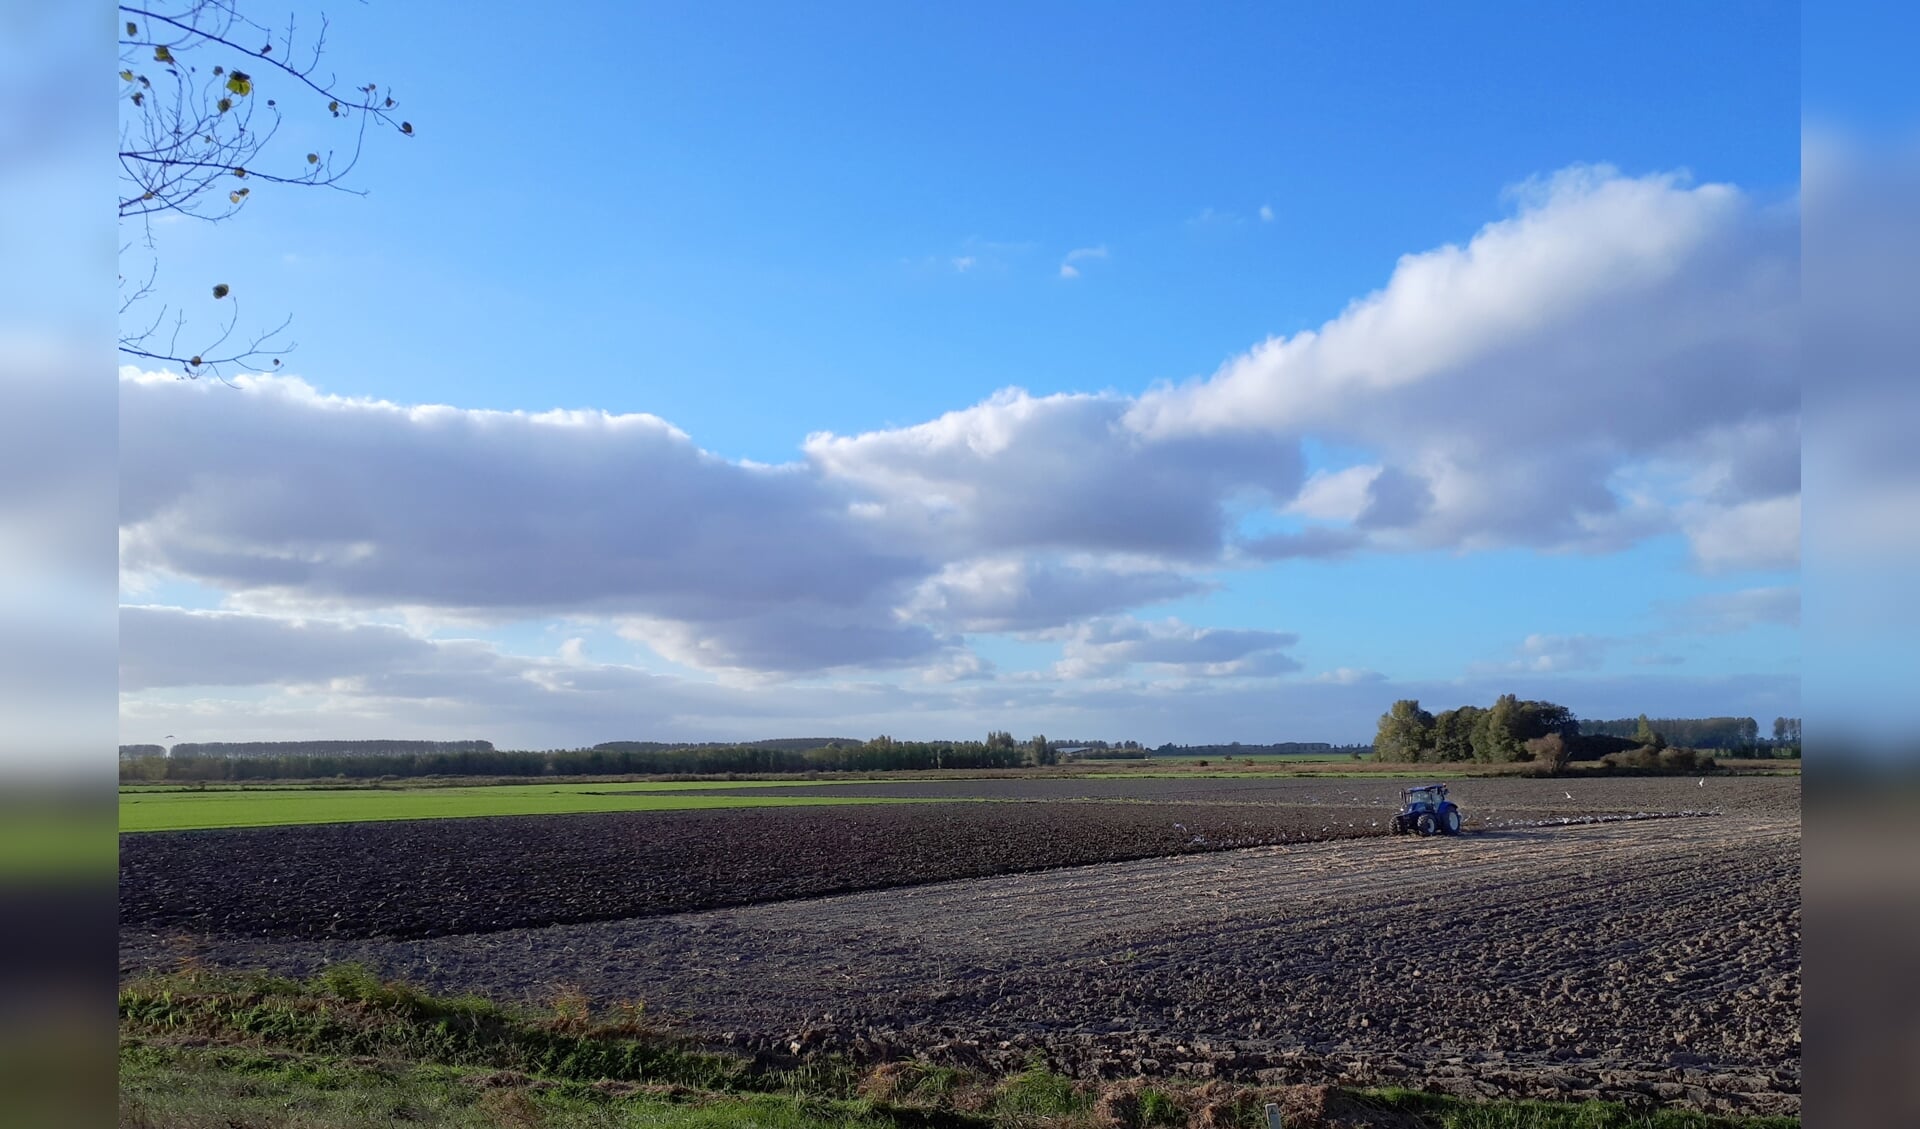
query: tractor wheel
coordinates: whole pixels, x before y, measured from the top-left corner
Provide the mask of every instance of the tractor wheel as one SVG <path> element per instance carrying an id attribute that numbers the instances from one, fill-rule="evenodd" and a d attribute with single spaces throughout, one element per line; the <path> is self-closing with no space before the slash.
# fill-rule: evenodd
<path id="1" fill-rule="evenodd" d="M 1435 834 L 1438 826 L 1434 817 L 1431 813 L 1423 813 L 1418 817 L 1416 825 L 1419 833 L 1423 836 L 1430 836 Z"/>
<path id="2" fill-rule="evenodd" d="M 1461 830 L 1461 818 L 1457 809 L 1449 809 L 1445 815 L 1445 832 L 1450 835 L 1459 835 Z"/>

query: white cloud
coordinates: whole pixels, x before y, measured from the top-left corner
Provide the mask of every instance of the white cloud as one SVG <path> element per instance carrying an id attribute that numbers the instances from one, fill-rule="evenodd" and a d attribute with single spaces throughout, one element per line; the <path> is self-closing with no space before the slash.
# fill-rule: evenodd
<path id="1" fill-rule="evenodd" d="M 1010 551 L 1130 553 L 1186 560 L 1217 558 L 1229 525 L 1226 507 L 1235 498 L 1257 496 L 1271 502 L 1291 498 L 1302 478 L 1297 444 L 1262 436 L 1150 440 L 1132 433 L 1125 420 L 1133 402 L 1117 396 L 1076 394 L 1035 397 L 1013 388 L 977 405 L 916 426 L 844 437 L 821 433 L 808 437 L 804 452 L 822 478 L 856 488 L 873 501 L 867 513 L 894 537 L 949 561 Z"/>
<path id="2" fill-rule="evenodd" d="M 924 627 L 899 622 L 892 610 L 935 566 L 854 512 L 848 495 L 803 467 L 767 468 L 732 463 L 701 451 L 685 435 L 655 417 L 587 412 L 505 413 L 327 397 L 291 379 L 241 378 L 240 387 L 133 379 L 122 381 L 122 564 L 127 570 L 187 577 L 268 606 L 448 609 L 499 621 L 562 613 L 672 620 L 704 642 L 681 653 L 789 670 L 936 654 L 941 643 Z"/>
<path id="3" fill-rule="evenodd" d="M 1701 504 L 1687 508 L 1682 523 L 1697 562 L 1708 572 L 1720 573 L 1745 570 L 1791 570 L 1798 566 L 1800 558 L 1800 497 L 1798 493 L 1728 506 Z"/>
<path id="4" fill-rule="evenodd" d="M 1339 667 L 1314 676 L 1312 682 L 1336 685 L 1361 685 L 1386 681 L 1386 676 L 1378 671 L 1362 668 Z"/>
<path id="5" fill-rule="evenodd" d="M 695 668 L 739 673 L 798 674 L 857 668 L 875 669 L 908 666 L 939 659 L 958 643 L 920 624 L 909 623 L 885 609 L 836 607 L 808 601 L 796 601 L 750 611 L 730 611 L 717 603 L 709 609 L 674 608 L 671 615 L 625 616 L 615 620 L 620 636 L 646 645 L 665 658 Z"/>
<path id="6" fill-rule="evenodd" d="M 1081 269 L 1075 264 L 1091 260 L 1104 260 L 1109 256 L 1106 246 L 1076 248 L 1066 254 L 1059 267 L 1059 277 L 1066 279 L 1073 279 L 1081 276 Z"/>
<path id="7" fill-rule="evenodd" d="M 1319 470 L 1310 476 L 1295 499 L 1285 508 L 1285 512 L 1318 520 L 1351 523 L 1358 519 L 1367 506 L 1370 486 L 1382 472 L 1382 468 L 1375 465 L 1359 465 L 1335 471 Z"/>
<path id="8" fill-rule="evenodd" d="M 1301 664 L 1281 652 L 1298 641 L 1295 634 L 1265 630 L 1192 627 L 1176 619 L 1148 622 L 1126 617 L 1095 619 L 1076 627 L 1066 637 L 1063 660 L 1055 666 L 1056 675 L 1067 678 L 1101 677 L 1120 673 L 1136 664 L 1150 665 L 1162 671 L 1196 677 L 1265 677 L 1298 671 Z"/>
<path id="9" fill-rule="evenodd" d="M 988 679 L 994 676 L 994 665 L 974 652 L 962 650 L 950 653 L 947 657 L 923 669 L 921 676 L 924 682 L 939 684 Z"/>
<path id="10" fill-rule="evenodd" d="M 1597 670 L 1603 665 L 1606 652 L 1615 645 L 1615 640 L 1583 634 L 1561 635 L 1536 633 L 1526 637 L 1517 648 L 1517 658 L 1505 662 L 1476 664 L 1470 669 L 1479 675 L 1505 672 L 1547 674 Z"/>
<path id="11" fill-rule="evenodd" d="M 283 682 L 314 683 L 387 672 L 423 662 L 437 646 L 395 627 L 312 621 L 229 612 L 197 611 L 155 606 L 123 606 L 119 613 L 120 686 L 123 692 L 169 687 L 244 686 Z"/>
<path id="12" fill-rule="evenodd" d="M 1777 437 L 1791 434 L 1799 406 L 1795 359 L 1796 250 L 1793 224 L 1725 185 L 1692 186 L 1675 176 L 1628 177 L 1587 167 L 1522 187 L 1517 215 L 1485 226 L 1469 243 L 1402 257 L 1389 282 L 1318 329 L 1269 340 L 1199 382 L 1153 390 L 1132 407 L 1126 423 L 1142 436 L 1311 435 L 1376 451 L 1400 488 L 1399 504 L 1370 531 L 1367 543 L 1380 548 L 1531 546 L 1608 550 L 1675 525 L 1674 499 L 1622 499 L 1610 486 L 1617 474 L 1641 461 L 1682 459 L 1704 438 L 1758 427 Z M 1783 440 L 1752 468 L 1729 468 L 1723 478 L 1747 476 L 1739 490 L 1798 491 L 1784 470 L 1791 443 Z M 1748 538 L 1791 539 L 1784 503 L 1765 513 L 1777 524 Z M 1702 461 L 1725 458 L 1725 449 L 1711 446 L 1691 456 Z"/>
<path id="13" fill-rule="evenodd" d="M 904 611 L 914 621 L 940 624 L 964 632 L 1027 632 L 1057 627 L 1091 616 L 1109 614 L 1198 592 L 1204 585 L 1187 576 L 1145 563 L 1047 560 L 1025 555 L 1000 555 L 948 565 L 921 585 Z"/>
<path id="14" fill-rule="evenodd" d="M 1262 204 L 1258 211 L 1260 220 L 1264 223 L 1273 221 L 1274 215 L 1273 209 L 1268 205 Z"/>
<path id="15" fill-rule="evenodd" d="M 951 261 L 953 267 L 957 272 L 964 273 L 974 267 L 978 261 L 977 257 L 969 255 L 954 257 Z"/>

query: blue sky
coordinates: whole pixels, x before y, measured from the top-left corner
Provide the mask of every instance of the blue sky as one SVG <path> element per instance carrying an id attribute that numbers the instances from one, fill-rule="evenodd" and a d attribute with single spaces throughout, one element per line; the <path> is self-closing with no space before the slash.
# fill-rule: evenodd
<path id="1" fill-rule="evenodd" d="M 563 409 L 657 415 L 718 459 L 788 466 L 836 500 L 885 510 L 881 540 L 915 560 L 854 594 L 785 586 L 781 604 L 730 604 L 738 592 L 656 589 L 455 599 L 446 563 L 391 564 L 409 551 L 387 522 L 353 533 L 355 496 L 284 486 L 281 517 L 260 525 L 211 509 L 177 454 L 122 469 L 176 489 L 122 526 L 127 603 L 276 617 L 271 629 L 321 618 L 491 644 L 501 662 L 555 662 L 555 637 L 590 639 L 596 660 L 722 692 L 739 705 L 574 717 L 560 706 L 466 724 L 408 697 L 262 675 L 282 694 L 273 710 L 227 683 L 128 691 L 127 740 L 189 708 L 218 732 L 487 730 L 532 744 L 653 735 L 768 736 L 795 722 L 795 689 L 925 686 L 928 669 L 972 655 L 965 695 L 1009 687 L 1003 722 L 965 696 L 851 705 L 844 729 L 914 723 L 928 736 L 1016 725 L 1076 730 L 1102 715 L 1148 739 L 1361 739 L 1398 691 L 1474 700 L 1524 676 L 1582 712 L 1797 710 L 1796 484 L 1753 452 L 1798 445 L 1797 416 L 1768 362 L 1767 287 L 1790 236 L 1801 160 L 1797 5 L 1251 5 L 1206 15 L 1101 5 L 917 7 L 871 4 L 818 10 L 603 5 L 535 22 L 380 4 L 336 13 L 329 47 L 341 70 L 392 84 L 419 136 L 375 139 L 354 179 L 369 195 L 264 192 L 228 224 L 163 223 L 166 295 L 199 313 L 207 281 L 228 281 L 249 320 L 297 315 L 286 370 L 322 395 L 506 412 Z M 1192 508 L 1227 515 L 1203 545 L 1143 507 L 1137 529 L 1069 535 L 931 534 L 914 497 L 1021 518 L 997 492 L 1045 491 L 1056 468 L 922 466 L 924 425 L 1014 387 L 1038 402 L 962 418 L 1071 455 L 1081 443 L 1172 451 L 1084 491 L 1066 523 L 1192 477 Z M 528 474 L 516 528 L 552 531 L 560 560 L 598 551 L 581 529 L 634 516 L 594 501 L 657 484 L 567 470 L 565 499 L 540 494 L 567 445 L 536 430 L 485 449 Z M 1217 375 L 1270 340 L 1322 329 L 1356 301 L 1392 286 L 1415 314 L 1351 332 L 1373 375 L 1300 402 L 1284 389 L 1349 361 L 1277 361 L 1234 391 Z M 1082 615 L 958 616 L 943 580 L 987 565 L 1006 570 L 1064 568 L 1110 586 Z M 1369 526 L 1354 505 L 1302 503 L 1303 476 L 1382 467 L 1412 476 L 1424 517 Z M 1297 670 L 1138 660 L 1110 640 L 1145 625 L 1201 655 L 1204 631 L 1262 631 Z M 820 608 L 859 604 L 875 645 L 805 658 L 729 635 L 743 619 L 822 626 Z M 1259 712 L 1264 677 L 1280 703 L 1335 671 L 1370 672 L 1300 733 Z M 348 552 L 383 561 L 382 584 L 367 587 L 316 558 L 297 582 L 231 563 Z M 425 475 L 417 434 L 389 450 L 346 429 L 311 465 L 366 458 Z M 1258 537 L 1319 527 L 1351 532 L 1356 544 L 1336 556 L 1256 551 Z M 258 392 L 215 389 L 185 420 L 247 428 Z M 725 504 L 643 512 L 664 537 L 703 537 Z M 575 568 L 475 540 L 476 569 Z M 1566 460 L 1538 433 L 1511 441 L 1488 422 L 1510 412 L 1515 436 L 1565 408 Z M 1448 275 L 1443 252 L 1492 232 L 1476 274 Z M 289 152 L 324 146 L 333 131 L 305 118 L 282 134 Z M 123 428 L 148 426 L 156 384 L 123 396 Z M 1178 703 L 1134 718 L 1110 703 L 1128 688 Z M 1472 340 L 1433 377 L 1421 357 L 1453 346 L 1456 322 Z M 1090 417 L 1044 398 L 1105 393 Z M 1425 256 L 1433 275 L 1395 275 L 1405 256 Z M 1073 678 L 1053 665 L 1097 653 Z"/>

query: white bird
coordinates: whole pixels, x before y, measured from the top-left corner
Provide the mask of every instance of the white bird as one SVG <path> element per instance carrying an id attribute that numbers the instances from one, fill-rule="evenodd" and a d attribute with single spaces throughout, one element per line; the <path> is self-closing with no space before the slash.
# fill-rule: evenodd
<path id="1" fill-rule="evenodd" d="M 1564 794 L 1566 799 L 1571 800 L 1572 798 L 1570 792 L 1565 792 Z"/>
<path id="2" fill-rule="evenodd" d="M 1697 781 L 1697 786 L 1704 788 L 1704 778 Z"/>

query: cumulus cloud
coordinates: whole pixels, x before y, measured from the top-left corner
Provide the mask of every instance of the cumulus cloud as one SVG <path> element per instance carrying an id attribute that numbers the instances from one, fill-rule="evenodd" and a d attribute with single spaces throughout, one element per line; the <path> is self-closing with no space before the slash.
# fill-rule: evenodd
<path id="1" fill-rule="evenodd" d="M 1054 670 L 1060 677 L 1079 678 L 1114 675 L 1136 664 L 1150 665 L 1169 673 L 1209 677 L 1257 677 L 1278 675 L 1300 670 L 1300 664 L 1282 651 L 1298 642 L 1295 634 L 1264 630 L 1191 627 L 1174 618 L 1150 623 L 1125 616 L 1092 620 L 1075 628 L 1065 639 L 1064 657 Z"/>
<path id="2" fill-rule="evenodd" d="M 931 683 L 950 683 L 993 678 L 994 664 L 973 652 L 964 650 L 953 652 L 940 661 L 924 668 L 921 673 L 922 680 Z"/>
<path id="3" fill-rule="evenodd" d="M 1217 557 L 1229 526 L 1228 504 L 1239 497 L 1260 498 L 1270 505 L 1293 497 L 1303 474 L 1298 444 L 1258 435 L 1149 439 L 1132 431 L 1125 421 L 1133 402 L 1119 396 L 1078 394 L 1035 397 L 1015 388 L 922 425 L 850 436 L 815 434 L 805 441 L 806 457 L 823 477 L 856 486 L 873 500 L 862 512 L 896 535 L 947 559 L 1022 550 L 1134 553 L 1201 562 Z"/>
<path id="4" fill-rule="evenodd" d="M 123 606 L 119 612 L 120 685 L 123 692 L 169 687 L 214 686 L 247 686 L 282 683 L 312 683 L 391 671 L 428 661 L 436 646 L 397 627 L 303 620 L 243 613 L 183 609 L 158 606 Z"/>
<path id="5" fill-rule="evenodd" d="M 240 388 L 136 378 L 122 381 L 122 568 L 186 576 L 231 592 L 278 593 L 312 606 L 454 608 L 504 619 L 559 613 L 626 615 L 680 623 L 710 639 L 718 660 L 792 669 L 931 654 L 939 644 L 925 628 L 900 622 L 891 610 L 932 567 L 856 513 L 845 494 L 801 467 L 769 468 L 728 462 L 698 449 L 687 436 L 655 417 L 587 412 L 505 413 L 327 397 L 294 379 L 241 378 Z M 768 637 L 778 627 L 793 628 L 780 649 Z"/>
<path id="6" fill-rule="evenodd" d="M 1624 177 L 1606 168 L 1581 168 L 1522 187 L 1515 216 L 1487 225 L 1467 243 L 1403 257 L 1387 284 L 1318 329 L 1269 340 L 1202 380 L 1150 392 L 1131 409 L 1127 423 L 1145 436 L 1316 435 L 1375 450 L 1398 492 L 1378 499 L 1368 543 L 1381 547 L 1528 545 L 1606 550 L 1677 525 L 1679 498 L 1635 502 L 1616 495 L 1610 481 L 1634 461 L 1682 456 L 1694 439 L 1748 428 L 1785 436 L 1797 425 L 1798 389 L 1795 359 L 1796 245 L 1792 218 L 1758 205 L 1727 185 L 1691 185 L 1678 176 Z M 1751 466 L 1727 468 L 1739 518 L 1715 511 L 1693 515 L 1703 560 L 1715 567 L 1771 567 L 1792 536 L 1797 483 L 1785 472 L 1792 445 L 1782 442 Z M 1749 518 L 1735 547 L 1717 527 Z"/>
<path id="7" fill-rule="evenodd" d="M 1584 634 L 1566 635 L 1536 633 L 1526 637 L 1517 648 L 1517 658 L 1504 662 L 1479 664 L 1474 668 L 1477 673 L 1488 674 L 1504 672 L 1547 674 L 1597 670 L 1603 665 L 1606 652 L 1615 644 L 1616 640 Z"/>
<path id="8" fill-rule="evenodd" d="M 1798 566 L 1800 558 L 1800 497 L 1798 493 L 1731 505 L 1701 504 L 1685 508 L 1682 524 L 1697 560 L 1706 571 L 1717 573 L 1751 570 L 1791 570 Z"/>
<path id="9" fill-rule="evenodd" d="M 1179 573 L 1151 566 L 1046 560 L 1028 556 L 1011 555 L 978 559 L 948 566 L 922 584 L 906 610 L 910 618 L 943 624 L 964 632 L 1028 632 L 1057 627 L 1074 621 L 1193 594 L 1204 587 L 1199 581 Z"/>
<path id="10" fill-rule="evenodd" d="M 1368 506 L 1372 484 L 1382 473 L 1382 467 L 1362 464 L 1335 471 L 1317 470 L 1309 477 L 1296 497 L 1284 509 L 1288 513 L 1329 522 L 1351 523 L 1357 520 Z"/>

